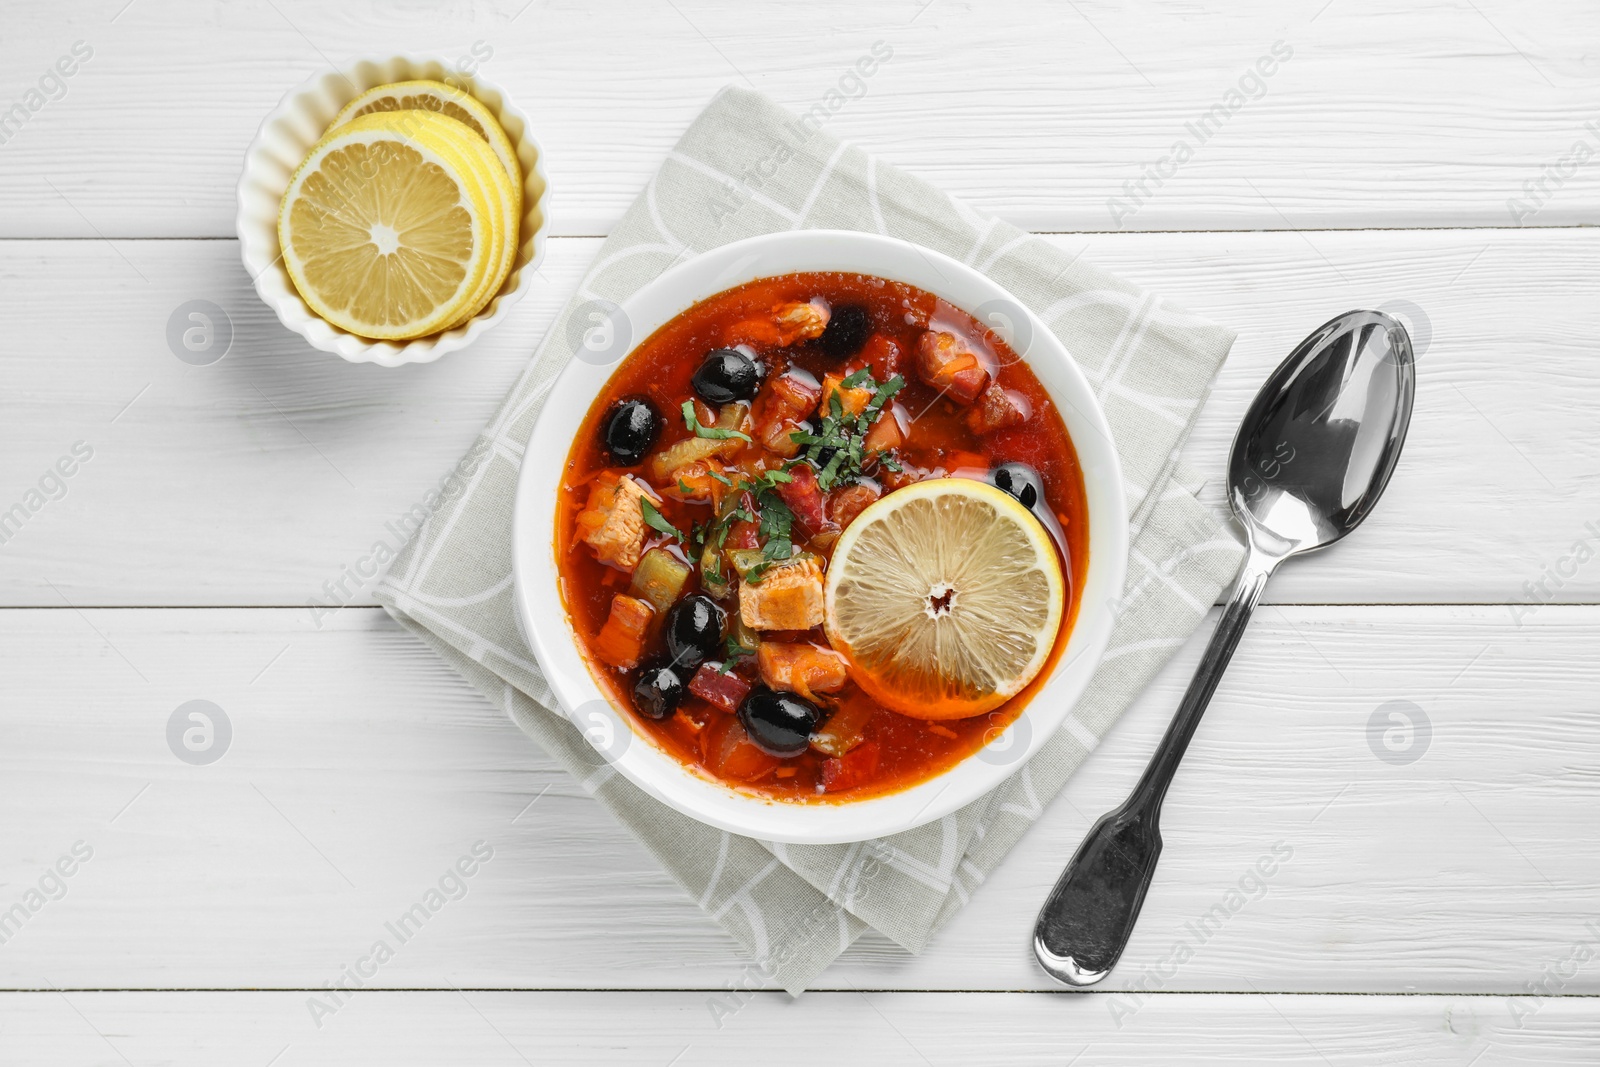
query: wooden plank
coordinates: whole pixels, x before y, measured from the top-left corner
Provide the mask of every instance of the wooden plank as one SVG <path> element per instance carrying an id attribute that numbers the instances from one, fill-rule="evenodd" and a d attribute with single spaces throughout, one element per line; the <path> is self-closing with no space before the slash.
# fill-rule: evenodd
<path id="1" fill-rule="evenodd" d="M 20 501 L 79 440 L 95 454 L 1 549 L 0 605 L 305 604 L 357 563 L 453 465 L 494 410 L 598 247 L 593 239 L 554 240 L 540 283 L 505 323 L 471 350 L 431 365 L 393 371 L 349 364 L 310 349 L 278 324 L 249 288 L 232 242 L 0 242 L 0 286 L 10 326 L 0 345 L 0 512 Z M 1599 524 L 1600 444 L 1589 413 L 1600 407 L 1600 378 L 1594 372 L 1600 313 L 1591 295 L 1600 275 L 1600 237 L 1593 230 L 1499 231 L 1102 235 L 1054 240 L 1242 332 L 1188 450 L 1196 469 L 1220 473 L 1238 419 L 1269 369 L 1314 325 L 1351 306 L 1391 306 L 1413 321 L 1422 354 L 1417 412 L 1403 462 L 1383 504 L 1365 528 L 1324 557 L 1286 567 L 1267 594 L 1279 602 L 1526 602 L 1525 582 L 1540 582 L 1561 601 L 1600 598 L 1600 569 L 1563 558 Z M 189 299 L 210 299 L 233 321 L 233 350 L 214 366 L 194 367 L 177 360 L 165 339 L 169 317 Z M 1561 568 L 1560 587 L 1544 577 L 1545 567 Z"/>
<path id="2" fill-rule="evenodd" d="M 0 832 L 0 913 L 12 906 L 79 840 L 94 853 L 0 948 L 0 988 L 320 988 L 386 939 L 396 950 L 371 985 L 406 988 L 706 988 L 762 983 L 762 976 L 621 829 L 507 721 L 376 609 L 354 609 L 310 633 L 291 610 L 0 611 Z M 1592 727 L 1600 607 L 1550 606 L 1516 630 L 1496 607 L 1266 607 L 1250 629 L 1166 803 L 1162 868 L 1111 990 L 1523 994 L 1529 982 L 1556 981 L 1561 994 L 1600 994 L 1600 968 L 1573 955 L 1600 942 L 1592 907 L 1600 882 L 1600 844 L 1579 831 L 1599 817 L 1600 743 Z M 1026 948 L 1036 908 L 1090 822 L 1126 794 L 1164 725 L 1199 655 L 1204 630 L 1147 691 L 970 906 L 917 959 L 869 937 L 820 979 L 833 989 L 1051 989 Z M 179 705 L 202 698 L 223 708 L 232 739 L 220 761 L 191 766 L 169 748 L 168 725 Z M 425 925 L 400 944 L 389 927 L 481 841 L 494 851 Z M 1403 765 L 1377 756 L 1393 701 L 1429 722 L 1422 757 Z"/>
<path id="3" fill-rule="evenodd" d="M 1262 0 L 1215 12 L 1097 0 L 1065 8 L 1040 2 L 982 6 L 908 0 L 885 6 L 830 0 L 785 17 L 725 0 L 642 6 L 599 27 L 587 5 L 505 1 L 440 9 L 387 5 L 381 17 L 308 0 L 252 5 L 110 0 L 70 19 L 49 4 L 9 11 L 0 62 L 11 73 L 0 101 L 8 109 L 81 40 L 94 55 L 48 96 L 0 150 L 1 236 L 222 237 L 234 234 L 234 191 L 245 146 L 282 95 L 314 72 L 354 57 L 433 48 L 449 58 L 493 52 L 480 66 L 527 111 L 549 157 L 558 234 L 605 235 L 684 128 L 723 84 L 754 86 L 799 113 L 835 101 L 826 128 L 1027 229 L 1069 231 L 1513 225 L 1525 181 L 1547 183 L 1528 225 L 1572 225 L 1600 219 L 1600 185 L 1591 166 L 1552 184 L 1551 173 L 1581 138 L 1597 146 L 1591 62 L 1598 28 L 1583 0 L 1534 6 L 1437 0 L 1385 13 L 1379 34 L 1365 5 L 1345 2 L 1289 10 Z M 1155 165 L 1170 174 L 1125 216 L 1110 206 Z M 894 55 L 869 78 L 854 79 L 853 67 L 880 40 Z M 1171 169 L 1179 142 L 1194 155 Z"/>
<path id="4" fill-rule="evenodd" d="M 39 992 L 7 995 L 0 1047 L 12 1062 L 95 1065 L 128 1063 L 341 1065 L 359 1061 L 403 1066 L 445 1063 L 734 1064 L 898 1063 L 1060 1065 L 1081 1058 L 1096 1064 L 1354 1065 L 1384 1062 L 1458 1067 L 1466 1063 L 1589 1064 L 1600 1046 L 1600 1008 L 1589 998 L 1344 997 L 1256 995 L 1155 997 L 1135 1018 L 1119 1019 L 1106 1011 L 1107 996 L 814 992 L 793 1003 L 781 994 L 747 993 L 736 1013 L 713 1015 L 714 995 L 686 992 L 366 992 L 356 993 L 318 1029 L 310 1020 L 307 992 L 207 993 Z"/>

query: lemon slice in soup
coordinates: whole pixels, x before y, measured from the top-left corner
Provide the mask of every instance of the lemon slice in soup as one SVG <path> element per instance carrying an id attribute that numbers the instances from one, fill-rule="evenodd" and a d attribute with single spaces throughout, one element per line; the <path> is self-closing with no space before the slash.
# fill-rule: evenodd
<path id="1" fill-rule="evenodd" d="M 924 719 L 959 719 L 990 711 L 1021 691 L 1045 666 L 1062 622 L 1066 585 L 1054 545 L 1038 521 L 1011 496 L 985 483 L 966 479 L 932 479 L 893 492 L 869 506 L 840 536 L 829 568 L 825 593 L 825 628 L 832 646 L 848 658 L 853 679 L 879 702 L 903 715 Z"/>

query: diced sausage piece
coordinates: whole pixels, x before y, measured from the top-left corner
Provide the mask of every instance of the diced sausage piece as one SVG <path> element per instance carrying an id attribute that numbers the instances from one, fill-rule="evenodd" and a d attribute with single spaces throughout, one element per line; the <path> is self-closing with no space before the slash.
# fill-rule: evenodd
<path id="1" fill-rule="evenodd" d="M 831 649 L 800 643 L 782 643 L 763 641 L 757 649 L 757 664 L 763 681 L 770 689 L 794 692 L 808 699 L 815 699 L 816 694 L 837 693 L 849 680 L 843 656 Z"/>
<path id="2" fill-rule="evenodd" d="M 917 365 L 918 374 L 925 383 L 964 404 L 970 404 L 978 397 L 988 383 L 989 375 L 978 357 L 961 338 L 948 332 L 931 330 L 923 333 L 919 339 Z"/>
<path id="3" fill-rule="evenodd" d="M 774 305 L 769 318 L 745 320 L 732 326 L 726 334 L 726 343 L 731 344 L 746 343 L 771 347 L 786 347 L 799 341 L 812 339 L 821 336 L 831 316 L 827 303 L 819 298 L 810 302 L 790 302 Z"/>
<path id="4" fill-rule="evenodd" d="M 827 527 L 827 520 L 822 493 L 818 485 L 815 471 L 809 464 L 799 464 L 790 471 L 791 481 L 777 485 L 777 492 L 784 504 L 788 506 L 800 528 L 798 532 L 807 537 L 820 533 Z"/>
<path id="5" fill-rule="evenodd" d="M 707 661 L 698 668 L 688 687 L 691 694 L 726 712 L 734 713 L 752 687 L 735 674 L 725 673 L 715 664 Z"/>
<path id="6" fill-rule="evenodd" d="M 877 488 L 869 484 L 858 483 L 838 490 L 830 495 L 828 503 L 831 520 L 842 530 L 847 528 L 860 514 L 865 508 L 878 499 L 881 494 Z"/>
<path id="7" fill-rule="evenodd" d="M 816 558 L 804 557 L 794 562 L 769 569 L 756 583 L 742 582 L 740 588 L 740 614 L 745 626 L 758 630 L 806 630 L 820 625 L 824 617 L 824 588 L 821 568 Z"/>
<path id="8" fill-rule="evenodd" d="M 906 428 L 909 421 L 905 409 L 895 401 L 882 411 L 868 432 L 863 443 L 863 449 L 867 453 L 883 452 L 902 447 L 907 437 Z"/>
<path id="9" fill-rule="evenodd" d="M 822 783 L 824 791 L 829 793 L 840 792 L 860 785 L 871 779 L 876 772 L 880 761 L 880 748 L 877 742 L 866 742 L 856 747 L 842 757 L 824 760 L 822 768 Z"/>
<path id="10" fill-rule="evenodd" d="M 631 572 L 638 563 L 646 533 L 646 527 L 639 501 L 647 495 L 641 485 L 631 478 L 607 470 L 596 479 L 586 506 L 576 517 L 577 537 L 592 547 L 598 561 Z"/>
<path id="11" fill-rule="evenodd" d="M 987 387 L 976 405 L 969 410 L 965 420 L 968 427 L 974 434 L 980 435 L 1024 423 L 1030 414 L 1027 402 L 1021 395 L 1008 392 L 996 382 Z"/>
<path id="12" fill-rule="evenodd" d="M 792 457 L 800 451 L 800 445 L 790 438 L 800 427 L 800 423 L 815 409 L 823 388 L 807 373 L 788 372 L 773 379 L 757 398 L 754 410 L 754 438 L 769 450 L 783 456 Z"/>
<path id="13" fill-rule="evenodd" d="M 638 665 L 642 657 L 645 640 L 655 613 L 649 601 L 618 593 L 613 599 L 608 619 L 595 639 L 592 646 L 597 656 L 608 665 L 623 669 L 630 669 Z"/>
<path id="14" fill-rule="evenodd" d="M 895 375 L 901 372 L 901 352 L 899 346 L 885 335 L 875 333 L 864 345 L 852 365 L 864 365 L 870 369 L 876 382 L 885 382 Z"/>
<path id="15" fill-rule="evenodd" d="M 847 416 L 859 416 L 865 410 L 872 400 L 873 392 L 867 389 L 843 386 L 844 376 L 837 374 L 826 374 L 822 384 L 822 394 L 817 411 L 820 416 L 834 415 L 831 398 L 835 394 L 839 396 L 841 411 Z"/>

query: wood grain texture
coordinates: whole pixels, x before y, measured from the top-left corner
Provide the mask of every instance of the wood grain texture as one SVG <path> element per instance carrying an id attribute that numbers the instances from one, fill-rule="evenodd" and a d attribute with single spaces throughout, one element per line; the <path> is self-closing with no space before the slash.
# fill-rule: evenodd
<path id="1" fill-rule="evenodd" d="M 1027 229 L 1069 231 L 1515 225 L 1507 204 L 1586 137 L 1594 147 L 1600 30 L 1584 2 L 1537 5 L 1436 0 L 1399 9 L 1362 0 L 1286 5 L 1260 0 L 1209 11 L 1204 6 L 1096 1 L 1067 5 L 908 0 L 871 5 L 829 0 L 799 14 L 721 0 L 638 6 L 608 18 L 573 0 L 477 2 L 440 8 L 390 0 L 347 6 L 300 0 L 251 5 L 154 0 L 100 0 L 67 13 L 58 5 L 20 5 L 8 12 L 0 62 L 8 73 L 0 103 L 9 108 L 79 40 L 94 56 L 0 148 L 0 236 L 220 237 L 234 234 L 234 190 L 246 146 L 282 94 L 316 71 L 362 56 L 433 50 L 451 58 L 490 48 L 482 73 L 505 86 L 529 116 L 548 156 L 557 234 L 604 235 L 703 104 L 725 83 L 753 86 L 800 113 L 843 91 L 826 128 Z M 1589 165 L 1550 191 L 1527 225 L 1570 225 L 1600 221 L 1600 169 Z M 1108 204 L 1183 141 L 1195 153 L 1130 216 L 1115 220 Z M 1244 84 L 1238 107 L 1201 140 L 1191 132 L 1278 42 L 1293 54 L 1267 78 Z M 864 82 L 848 81 L 853 65 L 880 39 L 894 56 Z"/>
<path id="2" fill-rule="evenodd" d="M 396 952 L 369 984 L 394 988 L 717 988 L 762 977 L 642 850 L 506 719 L 376 609 L 351 609 L 314 633 L 288 610 L 0 611 L 0 831 L 0 912 L 8 908 L 80 839 L 95 853 L 0 949 L 0 988 L 319 988 L 386 939 Z M 1561 994 L 1600 994 L 1600 966 L 1571 960 L 1576 946 L 1599 947 L 1600 846 L 1580 829 L 1600 817 L 1600 745 L 1593 728 L 1600 607 L 1551 606 L 1516 630 L 1495 607 L 1266 607 L 1250 629 L 1177 778 L 1163 818 L 1166 849 L 1144 916 L 1108 990 L 1519 993 L 1554 969 Z M 921 958 L 868 938 L 820 978 L 820 989 L 1052 989 L 1031 961 L 1027 938 L 1040 901 L 1089 824 L 1130 788 L 1195 666 L 1204 630 L 1140 699 L 1015 852 Z M 219 763 L 190 767 L 170 752 L 165 730 L 175 708 L 197 698 L 224 708 L 234 737 Z M 1371 714 L 1394 701 L 1410 701 L 1431 724 L 1422 757 L 1405 766 L 1378 760 L 1368 736 Z M 481 840 L 494 856 L 404 945 L 387 929 Z"/>
<path id="3" fill-rule="evenodd" d="M 0 512 L 18 502 L 77 440 L 93 446 L 96 455 L 0 549 L 0 603 L 11 605 L 303 605 L 392 532 L 387 527 L 443 478 L 490 416 L 599 246 L 593 239 L 555 240 L 533 291 L 504 324 L 472 349 L 431 365 L 388 371 L 319 354 L 283 328 L 250 290 L 233 242 L 0 242 L 0 306 L 10 323 L 0 349 Z M 1591 297 L 1600 276 L 1600 235 L 1593 230 L 1094 235 L 1054 241 L 1241 332 L 1187 451 L 1196 470 L 1220 473 L 1238 420 L 1269 370 L 1315 325 L 1352 306 L 1388 306 L 1410 322 L 1421 345 L 1417 409 L 1403 462 L 1382 505 L 1359 533 L 1320 558 L 1286 566 L 1267 593 L 1278 602 L 1493 602 L 1529 598 L 1524 586 L 1558 565 L 1569 574 L 1546 592 L 1566 602 L 1600 599 L 1600 567 L 1561 560 L 1600 523 L 1600 443 L 1591 416 L 1600 405 L 1600 308 Z M 169 315 L 195 297 L 218 303 L 233 320 L 233 350 L 215 366 L 191 367 L 174 357 L 165 338 Z M 1207 495 L 1221 507 L 1221 481 Z"/>
<path id="4" fill-rule="evenodd" d="M 1591 1064 L 1600 1045 L 1594 1000 L 1442 997 L 1160 996 L 1120 1027 L 1105 1010 L 1106 996 L 816 992 L 793 1003 L 781 994 L 747 994 L 738 1012 L 714 1017 L 703 992 L 359 992 L 319 1029 L 311 1022 L 306 993 L 26 993 L 0 997 L 0 1050 L 10 1062 L 76 1065 L 161 1064 L 201 1067 L 375 1063 L 405 1067 L 446 1063 L 693 1065 L 755 1063 L 809 1067 L 817 1063 L 1004 1064 L 1059 1066 L 1077 1061 L 1118 1066 L 1176 1063 L 1233 1067 L 1402 1063 L 1421 1067 L 1526 1063 Z"/>

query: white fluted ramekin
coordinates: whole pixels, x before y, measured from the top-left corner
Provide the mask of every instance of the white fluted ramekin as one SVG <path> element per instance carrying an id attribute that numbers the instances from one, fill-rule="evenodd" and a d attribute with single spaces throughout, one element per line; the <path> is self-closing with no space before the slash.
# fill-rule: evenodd
<path id="1" fill-rule="evenodd" d="M 288 328 L 301 335 L 314 347 L 353 362 L 372 362 L 387 366 L 428 362 L 468 345 L 501 321 L 528 289 L 545 250 L 549 197 L 541 149 L 532 135 L 525 115 L 513 105 L 505 92 L 476 73 L 466 74 L 439 57 L 403 55 L 356 61 L 343 70 L 323 70 L 287 94 L 263 122 L 247 153 L 237 192 L 238 211 L 236 224 L 244 265 L 260 295 Z M 280 202 L 294 172 L 340 110 L 359 94 L 375 86 L 416 79 L 442 80 L 465 89 L 491 111 L 511 141 L 523 171 L 524 196 L 517 257 L 499 293 L 468 324 L 411 341 L 380 341 L 348 333 L 318 316 L 299 295 L 283 265 L 277 229 Z"/>

